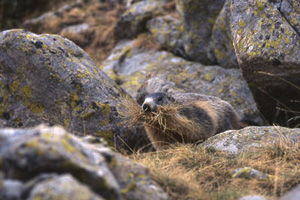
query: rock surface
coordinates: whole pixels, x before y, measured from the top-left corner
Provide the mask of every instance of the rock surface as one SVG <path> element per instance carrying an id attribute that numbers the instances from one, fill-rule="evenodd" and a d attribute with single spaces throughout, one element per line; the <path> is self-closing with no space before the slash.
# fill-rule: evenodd
<path id="1" fill-rule="evenodd" d="M 268 174 L 266 174 L 262 172 L 257 170 L 250 167 L 243 167 L 245 168 L 240 168 L 235 170 L 233 175 L 231 176 L 234 178 L 241 178 L 250 179 L 254 178 L 260 180 L 272 180 L 276 177 L 275 176 Z"/>
<path id="2" fill-rule="evenodd" d="M 241 74 L 240 69 L 225 69 L 218 66 L 205 66 L 198 63 L 190 62 L 165 51 L 153 51 L 155 50 L 145 51 L 134 47 L 134 41 L 124 41 L 119 43 L 110 56 L 102 64 L 103 70 L 111 77 L 119 83 L 121 87 L 125 89 L 132 97 L 142 96 L 146 93 L 157 92 L 166 92 L 168 84 L 177 85 L 183 91 L 198 93 L 211 96 L 216 96 L 231 103 L 241 117 L 262 125 L 262 120 L 259 116 L 256 106 L 249 89 Z M 156 79 L 145 82 L 146 75 L 163 75 L 163 79 L 159 80 Z M 142 85 L 146 88 L 138 94 L 137 91 Z M 174 84 L 165 82 L 174 82 Z M 160 87 L 164 84 L 164 88 Z"/>
<path id="3" fill-rule="evenodd" d="M 212 36 L 212 41 L 214 53 L 215 56 L 219 65 L 224 68 L 239 68 L 238 62 L 235 54 L 235 50 L 233 46 L 230 21 L 231 14 L 230 12 L 231 0 L 227 0 L 224 5 L 223 8 L 219 14 L 213 27 Z"/>
<path id="4" fill-rule="evenodd" d="M 3 193 L 7 195 L 9 188 L 20 186 L 23 199 L 32 199 L 42 198 L 77 199 L 108 199 L 143 199 L 147 200 L 158 199 L 168 199 L 167 195 L 151 181 L 148 171 L 145 167 L 136 164 L 114 152 L 100 143 L 88 143 L 81 139 L 73 135 L 68 133 L 61 127 L 55 127 L 39 126 L 32 129 L 0 129 L 0 156 L 1 160 L 0 169 L 4 174 L 6 179 L 12 179 L 21 181 L 26 183 L 23 189 L 22 184 L 16 183 L 5 188 Z"/>
<path id="5" fill-rule="evenodd" d="M 280 198 L 280 200 L 296 200 L 300 199 L 300 185 L 299 185 L 293 189 Z"/>
<path id="6" fill-rule="evenodd" d="M 217 17 L 223 6 L 225 0 L 210 1 L 210 0 L 195 1 L 187 0 L 176 0 L 177 8 L 183 19 L 184 28 L 183 29 L 183 38 L 184 48 L 186 53 L 190 60 L 197 61 L 204 64 L 217 64 L 214 55 L 211 45 L 211 38 L 213 26 Z"/>
<path id="7" fill-rule="evenodd" d="M 288 139 L 294 142 L 300 142 L 300 128 L 291 129 L 277 126 L 273 126 L 257 127 L 251 126 L 253 127 L 247 127 L 243 129 L 239 130 L 232 130 L 224 132 L 210 138 L 200 145 L 209 148 L 213 148 L 217 150 L 225 151 L 231 154 L 237 154 L 249 151 L 254 148 L 259 147 L 266 147 L 274 142 L 279 139 Z"/>
<path id="8" fill-rule="evenodd" d="M 185 53 L 182 36 L 183 38 L 183 25 L 182 21 L 171 16 L 165 16 L 161 17 L 157 17 L 151 20 L 147 23 L 147 27 L 149 31 L 156 39 L 161 46 L 161 47 L 174 54 L 187 59 L 188 57 Z"/>
<path id="9" fill-rule="evenodd" d="M 231 29 L 234 46 L 238 61 L 244 76 L 252 92 L 259 109 L 266 119 L 271 123 L 278 123 L 284 125 L 289 125 L 287 121 L 298 114 L 293 112 L 299 111 L 299 103 L 294 101 L 299 100 L 300 92 L 300 78 L 300 36 L 298 31 L 299 23 L 299 18 L 294 18 L 300 15 L 299 2 L 296 0 L 285 1 L 245 0 L 236 0 L 231 2 Z M 299 123 L 299 119 L 291 123 L 290 126 L 294 126 Z"/>
<path id="10" fill-rule="evenodd" d="M 121 124 L 122 120 L 118 114 L 117 107 L 126 95 L 121 88 L 117 85 L 99 69 L 83 50 L 70 41 L 59 36 L 51 35 L 36 35 L 32 33 L 21 30 L 11 30 L 0 33 L 0 61 L 1 67 L 0 71 L 1 75 L 0 80 L 0 114 L 2 127 L 28 127 L 37 125 L 41 123 L 54 124 L 59 124 L 76 134 L 85 135 L 89 134 L 98 136 L 104 138 L 111 146 L 115 146 L 116 148 L 141 147 L 149 143 L 144 141 L 148 138 L 141 134 L 136 134 L 134 129 L 127 129 Z"/>
<path id="11" fill-rule="evenodd" d="M 123 14 L 117 23 L 115 27 L 114 33 L 115 37 L 119 39 L 132 38 L 136 37 L 138 34 L 146 31 L 146 26 L 147 22 L 155 16 L 163 12 L 162 7 L 166 2 L 166 0 L 147 0 L 145 1 L 141 1 L 134 4 Z"/>
<path id="12" fill-rule="evenodd" d="M 24 184 L 20 181 L 8 179 L 3 179 L 3 177 L 1 177 L 0 180 L 0 199 L 3 200 L 22 200 L 22 193 L 26 192 L 25 191 L 25 187 Z"/>
<path id="13" fill-rule="evenodd" d="M 64 175 L 55 175 L 42 178 L 45 180 L 41 180 L 38 182 L 36 182 L 30 193 L 28 200 L 43 199 L 61 199 L 84 200 L 103 200 L 105 199 L 91 191 L 86 185 L 79 183 L 75 178 L 68 174 Z"/>
<path id="14" fill-rule="evenodd" d="M 239 199 L 240 200 L 267 200 L 265 197 L 261 196 L 254 195 L 252 196 L 245 196 Z"/>

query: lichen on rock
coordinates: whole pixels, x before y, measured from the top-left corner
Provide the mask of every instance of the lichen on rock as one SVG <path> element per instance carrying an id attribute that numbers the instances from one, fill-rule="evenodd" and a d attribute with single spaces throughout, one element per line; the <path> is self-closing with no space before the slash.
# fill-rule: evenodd
<path id="1" fill-rule="evenodd" d="M 27 183 L 23 185 L 16 183 L 20 190 L 17 191 L 26 199 L 35 199 L 42 197 L 65 199 L 128 199 L 137 200 L 141 199 L 152 200 L 152 199 L 165 200 L 169 198 L 151 179 L 149 175 L 148 169 L 143 166 L 136 164 L 107 147 L 95 138 L 80 138 L 69 133 L 63 128 L 58 126 L 50 127 L 44 125 L 29 129 L 0 129 L 0 170 L 3 172 L 6 179 L 12 179 Z M 8 194 L 9 190 L 13 186 L 5 188 L 5 192 L 0 190 L 0 194 Z"/>
<path id="2" fill-rule="evenodd" d="M 287 10 L 291 11 L 290 14 L 295 16 L 299 15 L 299 3 L 296 1 L 271 1 L 261 0 L 249 1 L 238 0 L 231 2 L 231 29 L 234 47 L 238 61 L 244 76 L 252 92 L 259 109 L 264 117 L 271 123 L 277 123 L 287 126 L 294 126 L 300 123 L 297 119 L 290 121 L 290 119 L 298 115 L 294 112 L 299 112 L 299 103 L 296 102 L 300 97 L 299 81 L 300 69 L 300 36 L 297 30 L 297 23 L 291 21 L 290 15 L 287 15 Z M 294 4 L 293 9 L 288 9 L 287 2 Z"/>
<path id="3" fill-rule="evenodd" d="M 38 35 L 22 30 L 10 30 L 0 33 L 0 61 L 1 65 L 0 90 L 0 116 L 5 122 L 4 127 L 28 127 L 37 125 L 41 123 L 46 123 L 50 125 L 62 125 L 74 133 L 80 135 L 96 135 L 100 137 L 104 136 L 111 145 L 118 149 L 125 149 L 129 146 L 133 149 L 140 146 L 141 147 L 149 143 L 143 143 L 143 136 L 136 134 L 135 129 L 129 129 L 119 122 L 123 121 L 118 114 L 117 109 L 122 100 L 127 94 L 113 81 L 97 67 L 91 58 L 80 48 L 68 39 L 55 35 L 44 34 Z M 109 136 L 100 134 L 108 132 L 112 133 Z"/>

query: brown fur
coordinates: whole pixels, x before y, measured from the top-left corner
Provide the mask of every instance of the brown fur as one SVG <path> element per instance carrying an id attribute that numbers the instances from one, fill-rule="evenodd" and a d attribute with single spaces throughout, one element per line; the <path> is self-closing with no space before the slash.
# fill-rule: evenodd
<path id="1" fill-rule="evenodd" d="M 144 122 L 146 131 L 153 145 L 157 149 L 161 149 L 168 145 L 172 143 L 178 142 L 183 143 L 189 143 L 202 142 L 208 138 L 217 134 L 224 131 L 234 129 L 240 129 L 241 125 L 238 117 L 231 105 L 226 102 L 220 100 L 219 105 L 217 105 L 213 102 L 201 100 L 184 105 L 185 106 L 204 111 L 207 115 L 207 119 L 193 118 L 197 116 L 190 117 L 177 113 L 177 120 L 175 120 L 178 127 L 173 129 L 164 130 L 157 124 L 150 123 Z M 180 126 L 186 126 L 186 124 L 190 124 L 190 126 L 185 128 L 181 127 Z M 178 123 L 185 120 L 187 121 L 183 123 Z M 178 130 L 179 126 L 182 130 Z M 180 110 L 181 108 L 177 109 Z"/>
<path id="2" fill-rule="evenodd" d="M 194 99 L 189 102 L 177 102 L 158 106 L 157 111 L 148 113 L 142 111 L 139 105 L 132 101 L 128 101 L 123 104 L 124 108 L 120 115 L 126 116 L 129 120 L 130 123 L 134 124 L 138 122 L 143 122 L 148 136 L 156 149 L 161 149 L 170 144 L 178 142 L 183 143 L 190 143 L 201 142 L 212 136 L 227 130 L 235 129 L 239 129 L 242 127 L 238 117 L 235 111 L 230 104 L 218 98 L 212 97 L 206 98 Z"/>

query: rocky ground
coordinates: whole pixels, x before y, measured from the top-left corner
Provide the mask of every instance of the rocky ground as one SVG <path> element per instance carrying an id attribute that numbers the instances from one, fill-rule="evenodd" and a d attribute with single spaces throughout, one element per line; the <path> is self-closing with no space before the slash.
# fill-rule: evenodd
<path id="1" fill-rule="evenodd" d="M 89 0 L 49 1 L 14 1 L 0 2 L 1 19 L 0 51 L 0 199 L 167 199 L 280 199 L 285 200 L 298 199 L 300 174 L 299 164 L 300 152 L 299 144 L 300 134 L 299 100 L 300 94 L 300 3 L 296 0 L 242 0 L 194 1 L 180 0 L 106 1 Z M 128 126 L 118 111 L 125 99 L 132 99 L 141 104 L 145 95 L 154 92 L 167 92 L 173 94 L 190 92 L 219 97 L 231 103 L 241 119 L 253 125 L 240 130 L 230 130 L 212 137 L 200 145 L 175 145 L 168 150 L 155 153 L 142 125 Z"/>

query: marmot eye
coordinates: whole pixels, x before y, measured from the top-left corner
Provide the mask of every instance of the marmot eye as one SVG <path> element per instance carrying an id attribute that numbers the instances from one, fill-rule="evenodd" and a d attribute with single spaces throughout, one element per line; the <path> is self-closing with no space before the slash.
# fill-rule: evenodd
<path id="1" fill-rule="evenodd" d="M 161 102 L 163 99 L 161 96 L 158 100 L 158 102 Z"/>

